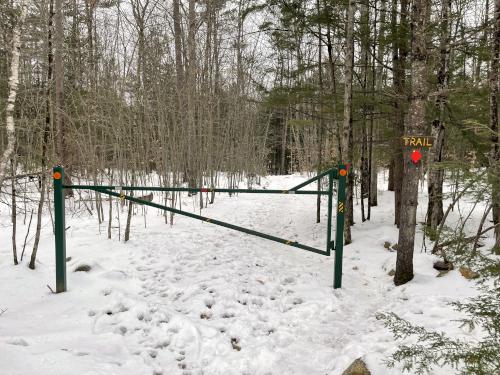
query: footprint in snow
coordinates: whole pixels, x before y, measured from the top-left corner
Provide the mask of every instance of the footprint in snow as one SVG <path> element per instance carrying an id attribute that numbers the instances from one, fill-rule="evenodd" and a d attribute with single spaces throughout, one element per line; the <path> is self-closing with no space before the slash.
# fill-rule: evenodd
<path id="1" fill-rule="evenodd" d="M 235 317 L 235 314 L 232 312 L 226 312 L 222 314 L 222 318 L 227 319 Z"/>
<path id="2" fill-rule="evenodd" d="M 28 342 L 22 338 L 15 338 L 7 340 L 6 339 L 6 343 L 11 345 L 22 346 L 29 346 Z"/>
<path id="3" fill-rule="evenodd" d="M 160 350 L 165 348 L 169 346 L 170 345 L 170 341 L 165 339 L 163 340 L 161 340 L 156 343 L 155 346 L 156 349 L 160 349 Z"/>

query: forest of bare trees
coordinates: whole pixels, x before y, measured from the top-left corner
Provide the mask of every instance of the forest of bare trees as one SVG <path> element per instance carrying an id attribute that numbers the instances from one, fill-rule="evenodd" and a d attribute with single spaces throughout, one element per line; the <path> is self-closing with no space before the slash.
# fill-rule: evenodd
<path id="1" fill-rule="evenodd" d="M 445 246 L 458 243 L 445 234 L 447 213 L 466 191 L 489 206 L 476 236 L 459 240 L 477 245 L 486 230 L 496 233 L 496 252 L 500 247 L 500 156 L 498 112 L 500 37 L 500 0 L 39 0 L 0 0 L 0 103 L 2 158 L 0 166 L 0 185 L 8 197 L 1 209 L 26 217 L 34 212 L 15 200 L 30 184 L 39 194 L 34 198 L 36 235 L 29 267 L 35 268 L 42 210 L 50 210 L 51 166 L 60 164 L 66 168 L 68 180 L 131 184 L 146 181 L 153 172 L 163 185 L 217 186 L 223 173 L 234 186 L 241 178 L 304 171 L 316 172 L 342 163 L 349 164 L 345 242 L 350 243 L 355 210 L 361 210 L 362 221 L 376 218 L 378 174 L 388 171 L 389 189 L 395 193 L 394 224 L 399 227 L 398 258 L 394 282 L 398 285 L 411 280 L 415 232 L 418 185 L 427 177 L 428 201 L 425 233 L 436 242 L 435 249 L 447 261 Z M 417 165 L 410 160 L 411 149 L 400 142 L 403 135 L 433 136 L 433 147 L 422 150 L 423 158 Z M 102 198 L 97 193 L 92 208 L 101 223 L 113 216 L 102 209 Z M 163 196 L 168 205 L 178 205 L 177 194 Z M 128 235 L 133 208 L 129 205 L 125 239 Z M 453 188 L 451 194 L 443 193 L 446 180 Z M 14 240 L 14 262 L 18 262 Z M 442 202 L 451 197 L 451 206 Z M 200 193 L 200 206 L 206 205 Z"/>

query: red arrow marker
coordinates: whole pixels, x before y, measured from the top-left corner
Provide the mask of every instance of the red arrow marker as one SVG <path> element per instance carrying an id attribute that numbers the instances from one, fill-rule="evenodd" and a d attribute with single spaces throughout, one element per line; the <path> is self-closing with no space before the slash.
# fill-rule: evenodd
<path id="1" fill-rule="evenodd" d="M 420 150 L 413 150 L 411 154 L 411 159 L 414 164 L 416 164 L 421 160 L 422 156 Z"/>

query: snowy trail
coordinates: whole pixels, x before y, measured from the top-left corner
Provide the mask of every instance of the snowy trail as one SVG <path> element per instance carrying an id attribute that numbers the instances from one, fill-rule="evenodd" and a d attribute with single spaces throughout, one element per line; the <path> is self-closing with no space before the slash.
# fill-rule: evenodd
<path id="1" fill-rule="evenodd" d="M 355 335 L 367 335 L 370 330 L 369 326 L 362 328 L 363 321 L 381 307 L 383 302 L 378 293 L 356 293 L 357 298 L 365 299 L 364 309 L 360 311 L 356 302 L 331 288 L 333 264 L 331 259 L 303 252 L 208 224 L 179 219 L 178 225 L 190 226 L 192 231 L 181 230 L 165 244 L 157 243 L 161 236 L 152 229 L 135 236 L 134 244 L 140 244 L 141 251 L 129 257 L 130 264 L 136 265 L 134 275 L 141 283 L 144 311 L 121 312 L 117 323 L 109 326 L 101 323 L 103 331 L 114 330 L 115 324 L 122 324 L 125 339 L 132 352 L 146 351 L 145 360 L 160 372 L 173 373 L 175 365 L 185 373 L 216 373 L 225 374 L 290 373 L 319 374 L 345 367 L 346 362 L 331 360 L 341 356 Z M 296 233 L 314 227 L 317 247 L 324 239 L 324 233 L 318 233 L 325 225 L 310 225 L 313 214 L 310 197 L 291 200 L 283 197 L 258 195 L 224 201 L 225 210 L 232 213 L 235 221 L 242 225 L 260 229 L 272 228 L 285 238 L 302 237 Z M 133 319 L 147 322 L 138 333 L 129 334 L 128 323 L 136 329 L 138 323 Z M 291 216 L 278 214 L 285 204 L 290 204 Z M 304 218 L 304 212 L 307 207 L 310 212 Z"/>
<path id="2" fill-rule="evenodd" d="M 68 272 L 84 262 L 94 268 L 88 273 L 68 273 L 69 292 L 62 295 L 49 295 L 42 284 L 28 271 L 22 272 L 22 278 L 3 260 L 0 270 L 9 280 L 16 279 L 16 289 L 32 294 L 18 299 L 13 292 L 6 296 L 8 312 L 0 318 L 0 368 L 2 374 L 24 374 L 35 369 L 37 374 L 74 374 L 75 365 L 81 374 L 305 374 L 339 374 L 356 358 L 363 356 L 375 374 L 396 375 L 400 370 L 385 368 L 381 361 L 394 347 L 394 340 L 375 318 L 376 312 L 390 310 L 417 321 L 430 309 L 435 326 L 450 320 L 450 307 L 435 302 L 455 295 L 457 286 L 462 286 L 461 294 L 472 293 L 472 287 L 453 273 L 454 287 L 447 287 L 446 278 L 435 278 L 435 273 L 429 266 L 433 258 L 426 254 L 416 254 L 417 275 L 414 283 L 396 289 L 387 273 L 393 266 L 396 254 L 383 249 L 384 240 L 395 242 L 397 235 L 390 216 L 392 193 L 384 193 L 379 197 L 380 206 L 373 211 L 377 221 L 357 224 L 354 228 L 354 243 L 345 248 L 343 289 L 332 290 L 333 258 L 310 253 L 188 218 L 177 217 L 173 227 L 164 224 L 163 217 L 149 211 L 147 229 L 140 217 L 134 217 L 131 241 L 125 244 L 96 235 L 94 221 L 68 217 L 68 253 L 73 259 L 68 264 Z M 248 194 L 235 197 L 218 196 L 215 204 L 202 211 L 204 215 L 322 248 L 325 240 L 325 220 L 315 225 L 315 197 Z M 47 234 L 37 274 L 51 283 L 53 277 L 52 238 Z M 274 177 L 266 182 L 270 188 L 291 186 L 304 178 L 296 176 Z M 185 198 L 185 209 L 192 207 L 192 201 Z M 429 294 L 429 289 L 439 289 L 439 293 Z M 20 359 L 29 355 L 31 364 Z"/>

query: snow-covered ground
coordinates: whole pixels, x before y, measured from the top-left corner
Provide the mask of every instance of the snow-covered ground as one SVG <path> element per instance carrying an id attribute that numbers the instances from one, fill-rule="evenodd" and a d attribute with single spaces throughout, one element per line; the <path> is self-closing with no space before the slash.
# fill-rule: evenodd
<path id="1" fill-rule="evenodd" d="M 140 214 L 133 217 L 131 240 L 127 243 L 119 242 L 116 227 L 111 241 L 106 238 L 106 223 L 98 227 L 97 218 L 82 214 L 74 215 L 67 209 L 67 221 L 68 293 L 52 294 L 46 286 L 55 284 L 54 248 L 50 217 L 46 215 L 36 271 L 27 269 L 28 253 L 22 265 L 12 266 L 8 210 L 1 208 L 0 289 L 0 309 L 7 309 L 0 317 L 0 375 L 117 374 L 135 375 L 148 374 L 298 374 L 311 375 L 340 374 L 356 358 L 363 357 L 374 375 L 400 375 L 401 369 L 388 369 L 382 362 L 398 345 L 392 336 L 375 317 L 376 312 L 391 311 L 415 323 L 462 337 L 474 336 L 452 322 L 460 316 L 446 302 L 475 295 L 474 284 L 454 271 L 440 278 L 431 266 L 436 257 L 421 251 L 422 233 L 418 232 L 415 253 L 415 279 L 404 286 L 395 287 L 388 273 L 395 265 L 396 253 L 383 248 L 384 242 L 397 243 L 397 230 L 393 225 L 393 192 L 379 191 L 379 206 L 372 209 L 372 221 L 362 223 L 359 216 L 353 230 L 354 243 L 344 248 L 343 289 L 332 290 L 333 258 L 310 253 L 177 215 L 173 226 L 167 225 L 158 210 L 147 209 L 147 220 Z M 220 193 L 213 204 L 201 214 L 322 248 L 325 241 L 325 221 L 315 225 L 315 196 L 243 194 L 231 197 Z M 298 175 L 267 177 L 262 184 L 269 188 L 290 188 L 307 177 Z M 196 211 L 195 199 L 185 196 L 183 209 Z M 418 209 L 419 222 L 425 216 L 425 198 L 423 194 Z M 82 263 L 92 266 L 91 272 L 72 272 Z M 19 223 L 19 247 L 27 228 Z M 448 369 L 438 369 L 434 374 L 452 374 Z M 121 215 L 122 227 L 126 217 L 124 211 Z"/>

